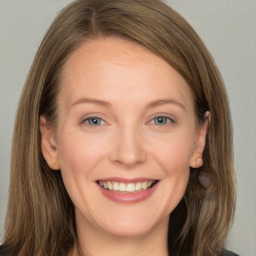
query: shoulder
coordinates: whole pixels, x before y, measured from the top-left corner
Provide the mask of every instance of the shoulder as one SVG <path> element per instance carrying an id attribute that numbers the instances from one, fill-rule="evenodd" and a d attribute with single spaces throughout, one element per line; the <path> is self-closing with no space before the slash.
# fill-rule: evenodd
<path id="1" fill-rule="evenodd" d="M 240 256 L 230 251 L 226 250 L 220 255 L 223 256 Z M 0 254 L 0 256 L 1 256 L 1 255 Z"/>
<path id="2" fill-rule="evenodd" d="M 9 251 L 7 250 L 5 246 L 0 246 L 0 256 L 10 256 L 11 255 Z"/>

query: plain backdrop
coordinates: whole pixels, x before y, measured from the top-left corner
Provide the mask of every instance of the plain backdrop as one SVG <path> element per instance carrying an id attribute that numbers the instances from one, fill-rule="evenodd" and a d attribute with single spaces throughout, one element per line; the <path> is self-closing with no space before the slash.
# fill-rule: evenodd
<path id="1" fill-rule="evenodd" d="M 241 255 L 256 256 L 256 172 L 254 164 L 256 157 L 255 136 L 256 128 L 256 84 L 256 0 L 170 0 L 165 2 L 169 4 L 187 19 L 189 23 L 193 26 L 205 43 L 214 57 L 217 64 L 223 76 L 229 96 L 234 128 L 234 141 L 235 163 L 238 187 L 236 216 L 234 224 L 228 239 L 227 248 Z M 46 30 L 59 11 L 72 0 L 0 0 L 0 240 L 3 236 L 4 222 L 8 193 L 11 141 L 15 114 L 20 94 L 34 56 Z"/>

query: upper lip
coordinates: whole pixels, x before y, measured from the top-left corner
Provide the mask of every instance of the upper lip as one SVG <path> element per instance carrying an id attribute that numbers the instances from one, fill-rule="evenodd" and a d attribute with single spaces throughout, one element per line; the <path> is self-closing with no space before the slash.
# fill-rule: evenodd
<path id="1" fill-rule="evenodd" d="M 157 179 L 152 178 L 140 177 L 134 178 L 130 178 L 114 177 L 107 177 L 109 178 L 100 179 L 96 181 L 110 181 L 122 183 L 133 183 L 137 182 L 152 181 L 156 181 Z"/>

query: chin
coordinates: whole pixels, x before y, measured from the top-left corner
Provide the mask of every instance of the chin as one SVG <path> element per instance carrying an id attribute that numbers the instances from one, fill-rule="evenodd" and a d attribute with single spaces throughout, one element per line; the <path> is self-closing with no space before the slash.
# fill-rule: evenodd
<path id="1" fill-rule="evenodd" d="M 165 227 L 168 227 L 169 217 L 169 216 L 166 217 L 160 220 L 154 219 L 156 220 L 150 219 L 152 220 L 149 219 L 137 216 L 137 218 L 127 216 L 127 218 L 121 218 L 113 220 L 109 223 L 105 223 L 104 227 L 101 227 L 105 230 L 110 234 L 114 236 L 121 237 L 131 238 L 140 237 L 154 233 L 154 230 L 156 230 L 161 227 L 162 227 L 162 223 Z"/>
<path id="2" fill-rule="evenodd" d="M 152 227 L 139 226 L 131 225 L 122 225 L 120 226 L 116 226 L 115 228 L 111 228 L 107 231 L 112 235 L 115 236 L 122 238 L 133 238 L 142 237 L 150 233 Z"/>

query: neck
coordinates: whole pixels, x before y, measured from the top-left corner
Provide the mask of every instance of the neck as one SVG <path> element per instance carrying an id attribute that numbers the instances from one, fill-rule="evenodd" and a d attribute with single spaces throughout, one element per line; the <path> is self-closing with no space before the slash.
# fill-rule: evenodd
<path id="1" fill-rule="evenodd" d="M 143 234 L 136 236 L 118 236 L 104 232 L 105 231 L 92 229 L 91 227 L 87 226 L 86 229 L 82 229 L 81 226 L 77 228 L 78 233 L 78 237 L 83 256 L 124 256 L 129 256 L 133 255 L 140 256 L 168 256 L 167 236 L 168 230 L 168 220 L 164 220 L 164 221 L 145 234 Z"/>

